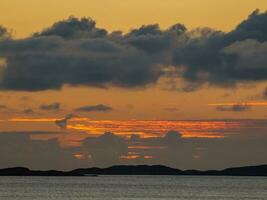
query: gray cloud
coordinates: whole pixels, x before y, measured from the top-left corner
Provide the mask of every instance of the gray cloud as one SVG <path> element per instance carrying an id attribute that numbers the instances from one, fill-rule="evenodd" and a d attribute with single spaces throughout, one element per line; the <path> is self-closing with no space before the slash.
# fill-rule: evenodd
<path id="1" fill-rule="evenodd" d="M 9 32 L 8 31 L 5 27 L 1 26 L 0 27 L 0 41 L 4 39 L 7 39 L 11 37 L 11 33 Z"/>
<path id="2" fill-rule="evenodd" d="M 104 29 L 98 28 L 92 19 L 84 18 L 80 19 L 72 17 L 66 20 L 57 22 L 50 27 L 25 39 L 14 39 L 6 37 L 0 41 L 0 56 L 5 58 L 7 64 L 2 75 L 0 87 L 7 90 L 16 90 L 37 91 L 51 89 L 61 89 L 64 84 L 75 86 L 80 85 L 103 87 L 115 86 L 129 88 L 142 87 L 156 83 L 162 77 L 169 77 L 183 78 L 188 84 L 185 90 L 190 92 L 205 83 L 212 85 L 227 87 L 238 83 L 267 80 L 266 54 L 267 31 L 266 27 L 267 19 L 267 12 L 261 13 L 257 9 L 232 31 L 227 33 L 206 28 L 200 28 L 189 32 L 184 25 L 176 24 L 165 30 L 160 29 L 157 24 L 145 25 L 124 34 L 120 31 L 109 33 Z M 6 28 L 0 30 L 0 35 L 7 34 Z"/>
<path id="3" fill-rule="evenodd" d="M 8 65 L 4 73 L 2 83 L 3 89 L 36 91 L 50 89 L 60 89 L 64 84 L 77 85 L 83 85 L 103 87 L 114 85 L 125 87 L 139 87 L 156 82 L 160 76 L 161 70 L 158 64 L 160 64 L 156 56 L 152 56 L 139 49 L 134 46 L 129 44 L 130 36 L 123 36 L 119 41 L 113 38 L 112 34 L 101 37 L 95 36 L 93 32 L 98 32 L 96 27 L 92 28 L 92 21 L 88 19 L 81 19 L 72 18 L 55 24 L 49 29 L 47 29 L 40 33 L 34 34 L 34 36 L 26 39 L 16 40 L 5 40 L 1 43 L 0 50 L 0 55 L 3 55 L 7 60 Z"/>
<path id="4" fill-rule="evenodd" d="M 266 99 L 267 99 L 267 86 L 263 92 L 263 98 Z"/>
<path id="5" fill-rule="evenodd" d="M 92 159 L 94 164 L 100 166 L 110 166 L 115 164 L 119 162 L 119 160 L 120 156 L 125 155 L 126 155 L 128 151 L 128 147 L 124 139 L 117 136 L 112 133 L 107 133 L 95 138 L 87 138 L 83 143 L 83 148 L 86 149 L 87 153 Z"/>
<path id="6" fill-rule="evenodd" d="M 48 104 L 43 104 L 39 106 L 39 109 L 46 111 L 56 111 L 60 110 L 61 105 L 59 104 L 61 103 L 55 102 L 54 103 Z"/>
<path id="7" fill-rule="evenodd" d="M 54 139 L 53 140 L 43 141 L 31 140 L 29 134 L 25 133 L 20 133 L 17 132 L 13 133 L 0 133 L 0 158 L 1 156 L 0 164 L 0 168 L 13 167 L 22 166 L 29 167 L 33 169 L 65 169 L 69 170 L 76 166 L 79 161 L 75 159 L 72 154 L 76 151 L 73 149 L 64 149 L 60 147 L 58 141 Z"/>
<path id="8" fill-rule="evenodd" d="M 72 114 L 68 114 L 67 116 L 62 119 L 58 120 L 55 121 L 55 124 L 59 127 L 63 129 L 67 128 L 67 126 L 68 120 L 69 120 L 75 116 Z"/>
<path id="9" fill-rule="evenodd" d="M 88 38 L 101 38 L 106 36 L 107 35 L 107 31 L 105 29 L 101 29 L 96 27 L 96 22 L 93 20 L 89 18 L 83 18 L 79 19 L 74 17 L 70 17 L 68 20 L 64 21 L 59 21 L 52 25 L 52 27 L 46 29 L 39 33 L 35 33 L 34 35 L 35 37 L 46 36 L 59 36 L 65 39 Z"/>
<path id="10" fill-rule="evenodd" d="M 57 132 L 42 132 L 38 131 L 28 132 L 4 132 L 0 133 L 0 168 L 20 166 L 29 167 L 33 169 L 60 169 L 68 170 L 79 167 L 90 167 L 94 166 L 102 167 L 121 164 L 160 164 L 183 169 L 219 169 L 231 166 L 253 165 L 266 163 L 266 147 L 267 143 L 266 136 L 266 129 L 261 129 L 257 128 L 257 134 L 253 131 L 249 133 L 252 137 L 244 136 L 247 132 L 242 131 L 239 137 L 229 137 L 221 139 L 193 138 L 182 138 L 180 133 L 176 131 L 170 131 L 164 136 L 157 136 L 148 138 L 144 138 L 134 134 L 131 138 L 126 138 L 118 136 L 112 133 L 105 133 L 97 137 L 89 136 L 85 139 L 80 147 L 61 147 L 56 139 L 52 139 L 47 141 L 32 140 L 30 135 L 43 135 L 52 134 L 61 135 L 65 138 L 67 133 Z M 78 159 L 73 156 L 77 153 L 82 156 L 82 159 Z M 137 156 L 130 159 L 122 159 L 128 156 Z"/>
<path id="11" fill-rule="evenodd" d="M 4 105 L 0 105 L 0 110 L 8 108 Z"/>
<path id="12" fill-rule="evenodd" d="M 96 105 L 92 105 L 80 107 L 76 109 L 75 110 L 75 111 L 82 112 L 106 112 L 111 111 L 114 109 L 111 107 L 106 105 L 100 104 Z"/>
<path id="13" fill-rule="evenodd" d="M 174 54 L 174 62 L 178 65 L 183 65 L 183 78 L 192 84 L 195 83 L 197 87 L 204 83 L 223 86 L 227 86 L 242 82 L 258 81 L 267 79 L 266 75 L 267 69 L 267 61 L 265 56 L 266 52 L 267 30 L 265 24 L 267 21 L 267 13 L 261 13 L 257 10 L 250 15 L 248 19 L 239 24 L 233 31 L 226 33 L 216 31 L 208 29 L 201 29 L 189 34 L 189 36 L 184 45 L 177 48 Z"/>
<path id="14" fill-rule="evenodd" d="M 31 115 L 36 114 L 33 109 L 29 108 L 27 108 L 22 111 L 26 114 L 27 114 Z"/>
<path id="15" fill-rule="evenodd" d="M 251 106 L 247 105 L 239 104 L 235 104 L 237 105 L 229 106 L 217 106 L 216 109 L 218 111 L 225 111 L 236 112 L 240 112 L 247 111 L 251 110 Z"/>

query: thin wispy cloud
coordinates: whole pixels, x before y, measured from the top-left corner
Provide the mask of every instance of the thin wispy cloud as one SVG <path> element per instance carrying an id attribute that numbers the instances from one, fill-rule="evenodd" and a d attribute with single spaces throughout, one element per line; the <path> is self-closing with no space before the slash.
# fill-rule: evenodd
<path id="1" fill-rule="evenodd" d="M 58 102 L 53 102 L 55 103 L 47 104 L 43 104 L 39 106 L 39 109 L 45 111 L 59 111 L 61 107 L 61 104 Z"/>
<path id="2" fill-rule="evenodd" d="M 237 112 L 252 111 L 250 110 L 254 107 L 265 107 L 267 106 L 267 102 L 230 102 L 226 103 L 211 103 L 207 105 L 210 106 L 215 107 L 217 111 L 227 112 Z"/>
<path id="3" fill-rule="evenodd" d="M 24 113 L 29 115 L 33 115 L 36 114 L 34 110 L 30 108 L 27 108 L 23 110 Z"/>
<path id="4" fill-rule="evenodd" d="M 80 112 L 109 112 L 113 110 L 113 108 L 107 105 L 101 104 L 96 104 L 98 105 L 93 105 L 83 106 L 75 109 L 75 111 Z"/>
<path id="5" fill-rule="evenodd" d="M 251 110 L 251 106 L 239 104 L 234 104 L 236 105 L 228 106 L 217 106 L 216 109 L 217 111 L 221 111 L 223 112 L 227 111 L 232 112 L 240 112 L 249 111 Z"/>
<path id="6" fill-rule="evenodd" d="M 207 105 L 212 106 L 232 106 L 236 105 L 249 106 L 260 106 L 258 107 L 262 106 L 265 107 L 263 106 L 267 106 L 267 102 L 231 102 L 227 103 L 211 103 Z"/>

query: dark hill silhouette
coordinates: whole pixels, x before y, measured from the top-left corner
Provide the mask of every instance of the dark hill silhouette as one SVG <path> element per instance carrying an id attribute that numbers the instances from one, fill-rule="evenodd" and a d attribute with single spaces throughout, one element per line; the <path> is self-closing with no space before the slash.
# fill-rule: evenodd
<path id="1" fill-rule="evenodd" d="M 131 166 L 123 165 L 121 166 L 114 166 L 107 168 L 102 168 L 104 169 L 98 168 L 78 169 L 72 171 L 72 172 L 80 174 L 94 174 L 113 175 L 177 175 L 181 173 L 183 171 L 176 169 L 174 169 L 169 167 L 158 165 L 149 166 L 147 165 L 143 165 Z"/>
<path id="2" fill-rule="evenodd" d="M 59 171 L 53 170 L 43 171 L 31 170 L 27 168 L 20 167 L 12 168 L 0 169 L 0 176 L 81 176 L 104 175 L 186 175 L 207 176 L 267 176 L 267 165 L 253 166 L 243 167 L 229 168 L 222 170 L 210 170 L 206 171 L 192 170 L 181 170 L 168 167 L 160 165 L 155 165 L 151 166 L 145 165 L 129 166 L 125 166 L 114 166 L 106 168 L 95 168 L 77 169 L 70 171 Z"/>

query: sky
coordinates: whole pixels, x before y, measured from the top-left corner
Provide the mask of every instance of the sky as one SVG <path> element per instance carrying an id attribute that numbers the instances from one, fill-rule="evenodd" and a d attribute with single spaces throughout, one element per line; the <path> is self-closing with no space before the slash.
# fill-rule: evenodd
<path id="1" fill-rule="evenodd" d="M 34 169 L 68 169 L 97 166 L 102 167 L 120 164 L 161 164 L 182 169 L 222 169 L 227 167 L 266 164 L 267 159 L 264 155 L 267 149 L 267 61 L 266 57 L 267 49 L 267 5 L 265 0 L 219 0 L 215 1 L 201 0 L 148 0 L 144 1 L 138 0 L 74 0 L 45 0 L 0 0 L 0 153 L 1 157 L 0 168 L 22 166 Z"/>

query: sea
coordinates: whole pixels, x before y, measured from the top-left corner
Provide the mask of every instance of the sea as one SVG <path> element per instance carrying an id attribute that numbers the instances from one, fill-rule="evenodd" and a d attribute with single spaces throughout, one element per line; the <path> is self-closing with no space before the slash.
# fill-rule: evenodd
<path id="1" fill-rule="evenodd" d="M 3 200 L 160 200 L 158 199 L 167 200 L 267 200 L 267 177 L 231 177 L 201 176 L 98 176 L 96 177 L 0 177 L 0 199 Z"/>

